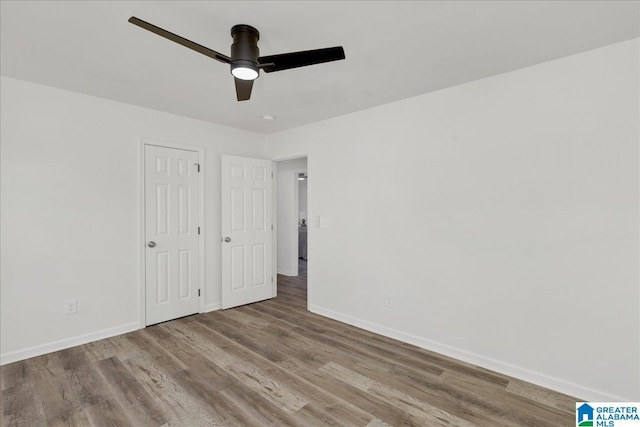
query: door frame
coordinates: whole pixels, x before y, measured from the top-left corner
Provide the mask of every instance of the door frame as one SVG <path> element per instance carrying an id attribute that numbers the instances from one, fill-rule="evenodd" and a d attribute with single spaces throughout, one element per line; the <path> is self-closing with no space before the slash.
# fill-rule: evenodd
<path id="1" fill-rule="evenodd" d="M 274 278 L 272 288 L 272 292 L 273 298 L 277 297 L 278 274 L 277 270 L 278 260 L 277 254 L 278 246 L 278 211 L 277 206 L 278 204 L 277 199 L 278 177 L 278 162 L 272 159 L 271 161 L 273 177 L 272 178 L 272 222 L 273 226 L 272 235 L 272 274 Z"/>
<path id="2" fill-rule="evenodd" d="M 310 202 L 312 199 L 312 186 L 307 181 L 307 252 L 308 256 L 307 263 L 307 310 L 310 307 L 312 299 L 312 280 L 313 273 L 311 257 L 309 255 L 312 251 L 312 246 L 311 244 L 313 237 L 311 217 Z M 302 158 L 307 158 L 307 174 L 311 176 L 311 156 L 305 152 L 285 155 L 272 156 L 271 160 L 277 165 L 277 162 Z M 274 295 L 276 295 L 277 285 L 277 224 L 278 222 L 277 211 L 274 211 L 275 222 L 274 247 L 274 266 L 276 273 L 276 279 L 274 282 Z M 274 186 L 273 191 L 274 205 L 277 205 L 277 178 L 273 184 Z M 299 194 L 299 186 L 295 185 L 294 193 L 297 202 Z M 277 176 L 277 166 L 274 170 L 274 176 Z M 296 270 L 297 268 L 297 256 L 296 258 Z M 295 207 L 297 213 L 298 206 Z"/>
<path id="3" fill-rule="evenodd" d="M 299 251 L 298 222 L 296 219 L 291 242 L 292 248 L 295 248 L 292 254 L 292 265 L 293 269 L 291 273 L 295 273 L 295 277 L 299 275 L 298 263 L 299 261 Z M 292 205 L 293 213 L 292 218 L 299 218 L 299 182 L 298 177 L 300 173 L 306 173 L 308 176 L 308 166 L 306 170 L 295 170 L 293 178 L 293 207 Z M 308 210 L 308 203 L 307 208 Z"/>
<path id="4" fill-rule="evenodd" d="M 146 228 L 145 195 L 145 149 L 146 145 L 196 152 L 198 156 L 198 162 L 200 166 L 198 204 L 198 219 L 201 233 L 198 242 L 199 247 L 198 268 L 198 274 L 200 294 L 198 298 L 198 313 L 204 313 L 206 288 L 205 283 L 205 267 L 204 269 L 206 229 L 204 225 L 205 213 L 204 201 L 206 168 L 204 167 L 205 151 L 203 147 L 182 144 L 142 137 L 138 137 L 139 165 L 139 221 L 138 225 L 139 231 L 138 243 L 140 248 L 139 257 L 140 278 L 139 293 L 139 329 L 146 328 L 146 245 L 145 232 Z"/>

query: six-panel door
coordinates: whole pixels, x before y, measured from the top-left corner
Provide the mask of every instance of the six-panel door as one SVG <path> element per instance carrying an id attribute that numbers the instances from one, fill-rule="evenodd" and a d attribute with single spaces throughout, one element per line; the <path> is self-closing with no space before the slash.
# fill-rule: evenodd
<path id="1" fill-rule="evenodd" d="M 222 156 L 222 243 L 222 307 L 227 308 L 259 301 L 273 297 L 272 254 L 272 161 L 231 156 Z"/>
<path id="2" fill-rule="evenodd" d="M 198 312 L 199 264 L 198 206 L 199 196 L 198 152 L 149 145 L 145 145 L 145 234 L 146 240 L 145 281 L 146 325 L 158 323 Z"/>

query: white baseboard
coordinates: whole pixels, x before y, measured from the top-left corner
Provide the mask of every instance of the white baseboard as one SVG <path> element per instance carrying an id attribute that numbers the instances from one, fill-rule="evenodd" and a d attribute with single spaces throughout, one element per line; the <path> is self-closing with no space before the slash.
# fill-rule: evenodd
<path id="1" fill-rule="evenodd" d="M 394 339 L 407 343 L 490 370 L 582 399 L 586 401 L 603 402 L 617 402 L 634 400 L 601 392 L 575 383 L 536 372 L 507 363 L 454 347 L 377 324 L 315 305 L 309 304 L 308 308 L 311 312 Z"/>
<path id="2" fill-rule="evenodd" d="M 203 313 L 219 310 L 222 308 L 222 303 L 220 302 L 213 302 L 215 303 L 208 304 L 204 306 L 204 310 Z"/>
<path id="3" fill-rule="evenodd" d="M 4 365 L 10 363 L 41 355 L 73 347 L 95 341 L 130 332 L 139 329 L 139 321 L 126 324 L 72 337 L 35 346 L 24 349 L 0 354 L 0 365 Z"/>
<path id="4" fill-rule="evenodd" d="M 286 270 L 278 269 L 277 272 L 277 274 L 281 275 L 290 276 L 297 276 L 297 274 L 295 274 L 291 271 L 290 270 Z"/>
<path id="5" fill-rule="evenodd" d="M 139 321 L 127 324 L 102 330 L 44 344 L 10 352 L 0 354 L 0 365 L 3 365 L 57 351 L 103 339 L 126 333 L 140 329 Z M 222 305 L 221 302 L 215 302 L 204 306 L 204 313 L 221 309 Z"/>

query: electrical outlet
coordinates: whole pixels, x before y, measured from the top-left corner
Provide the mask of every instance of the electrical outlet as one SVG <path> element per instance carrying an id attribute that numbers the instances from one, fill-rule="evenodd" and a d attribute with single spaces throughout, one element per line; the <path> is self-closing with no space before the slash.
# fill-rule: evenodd
<path id="1" fill-rule="evenodd" d="M 393 307 L 393 301 L 392 297 L 388 296 L 387 296 L 385 300 L 385 307 L 389 308 Z"/>
<path id="2" fill-rule="evenodd" d="M 69 300 L 65 300 L 64 305 L 64 313 L 68 315 L 69 314 L 73 314 L 77 313 L 77 301 L 76 299 L 73 299 Z"/>

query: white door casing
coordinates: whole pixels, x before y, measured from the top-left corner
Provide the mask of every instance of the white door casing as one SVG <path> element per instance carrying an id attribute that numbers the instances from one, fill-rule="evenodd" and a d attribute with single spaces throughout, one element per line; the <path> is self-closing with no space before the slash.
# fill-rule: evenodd
<path id="1" fill-rule="evenodd" d="M 225 309 L 274 297 L 273 285 L 272 243 L 273 239 L 272 184 L 272 161 L 223 155 L 222 160 L 221 216 L 222 220 L 222 308 Z"/>
<path id="2" fill-rule="evenodd" d="M 199 309 L 199 216 L 200 180 L 198 175 L 199 169 L 199 153 L 192 151 L 144 144 L 145 168 L 144 179 L 145 221 L 145 324 L 149 325 L 196 313 Z"/>

